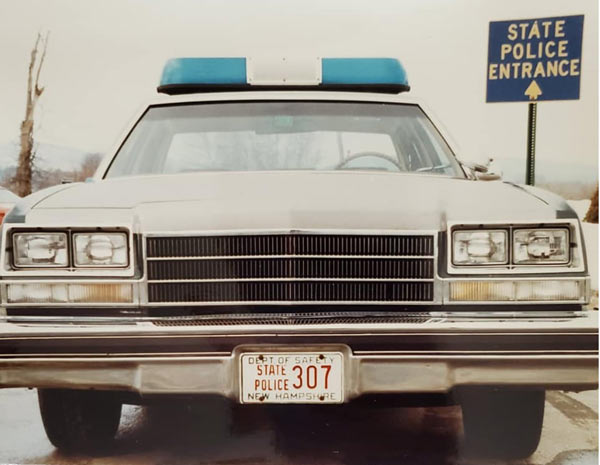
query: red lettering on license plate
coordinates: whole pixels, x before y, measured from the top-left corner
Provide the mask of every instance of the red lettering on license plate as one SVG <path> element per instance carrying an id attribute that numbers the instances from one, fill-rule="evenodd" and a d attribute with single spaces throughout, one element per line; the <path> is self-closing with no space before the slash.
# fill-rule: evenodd
<path id="1" fill-rule="evenodd" d="M 309 353 L 267 354 L 243 354 L 241 360 L 242 388 L 241 392 L 242 402 L 273 403 L 338 403 L 343 401 L 343 357 L 341 353 Z"/>

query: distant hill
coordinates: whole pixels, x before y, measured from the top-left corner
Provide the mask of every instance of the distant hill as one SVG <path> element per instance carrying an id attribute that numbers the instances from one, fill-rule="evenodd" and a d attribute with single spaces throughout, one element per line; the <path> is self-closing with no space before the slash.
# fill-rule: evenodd
<path id="1" fill-rule="evenodd" d="M 545 161 L 542 156 L 538 156 L 536 163 L 536 184 L 572 199 L 589 198 L 598 182 L 598 169 L 596 164 L 592 163 L 588 164 L 572 163 L 568 160 L 558 162 L 552 161 Z M 42 143 L 37 145 L 36 156 L 38 169 L 45 171 L 59 171 L 68 172 L 80 169 L 85 159 L 90 153 L 76 148 Z M 515 158 L 496 158 L 492 165 L 492 170 L 496 172 L 502 172 L 504 180 L 519 183 L 524 183 L 525 173 L 525 156 L 521 159 Z M 19 148 L 17 143 L 0 144 L 0 179 L 7 170 L 14 169 L 18 156 Z"/>
<path id="2" fill-rule="evenodd" d="M 541 157 L 537 157 L 536 162 L 536 172 L 535 174 L 536 184 L 569 183 L 596 184 L 598 181 L 598 165 L 592 163 L 588 164 L 574 163 L 566 159 L 564 162 L 546 161 Z M 522 159 L 512 158 L 496 158 L 492 165 L 495 171 L 502 171 L 504 180 L 519 183 L 524 183 L 525 179 L 526 165 L 525 155 Z"/>
<path id="3" fill-rule="evenodd" d="M 575 200 L 590 199 L 594 192 L 598 183 L 598 169 L 596 164 L 580 164 L 574 163 L 545 161 L 541 158 L 536 160 L 535 185 L 553 192 L 565 198 Z M 492 171 L 502 173 L 503 180 L 521 184 L 525 183 L 525 157 L 521 159 L 509 158 L 495 160 L 492 165 Z"/>
<path id="4" fill-rule="evenodd" d="M 36 163 L 39 168 L 45 170 L 53 170 L 72 171 L 79 168 L 87 155 L 90 153 L 76 148 L 41 143 L 36 145 Z M 15 143 L 0 144 L 0 172 L 6 170 L 7 168 L 16 166 L 19 152 L 19 145 Z"/>

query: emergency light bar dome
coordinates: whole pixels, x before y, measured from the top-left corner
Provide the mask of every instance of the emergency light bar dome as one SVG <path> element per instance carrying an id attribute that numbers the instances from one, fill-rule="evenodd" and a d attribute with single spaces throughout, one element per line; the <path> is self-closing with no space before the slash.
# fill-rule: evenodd
<path id="1" fill-rule="evenodd" d="M 300 57 L 288 58 L 237 58 L 214 57 L 210 58 L 176 58 L 168 60 L 164 67 L 158 91 L 169 95 L 204 92 L 264 90 L 309 90 L 356 91 L 390 93 L 398 93 L 410 90 L 405 70 L 399 60 L 392 58 L 306 58 Z"/>

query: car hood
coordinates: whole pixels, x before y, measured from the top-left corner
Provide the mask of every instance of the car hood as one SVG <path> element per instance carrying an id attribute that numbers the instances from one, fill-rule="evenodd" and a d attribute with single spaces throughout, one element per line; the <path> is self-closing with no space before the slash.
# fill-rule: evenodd
<path id="1" fill-rule="evenodd" d="M 26 223 L 46 223 L 59 221 L 63 226 L 76 218 L 94 222 L 94 217 L 106 219 L 112 215 L 115 219 L 129 216 L 144 231 L 288 229 L 415 230 L 444 230 L 447 222 L 533 222 L 553 220 L 557 217 L 557 205 L 518 186 L 498 181 L 474 181 L 430 175 L 347 172 L 213 172 L 121 178 L 72 185 L 52 193 L 35 204 L 26 216 Z"/>

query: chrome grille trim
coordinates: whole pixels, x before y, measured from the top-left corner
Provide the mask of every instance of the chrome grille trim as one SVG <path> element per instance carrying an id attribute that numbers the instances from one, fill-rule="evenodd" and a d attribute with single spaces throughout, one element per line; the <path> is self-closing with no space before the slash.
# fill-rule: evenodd
<path id="1" fill-rule="evenodd" d="M 433 280 L 426 278 L 399 278 L 395 279 L 391 278 L 224 278 L 220 279 L 179 279 L 175 280 L 169 279 L 157 279 L 149 280 L 149 283 L 206 283 L 210 283 L 221 282 L 219 283 L 237 282 L 241 283 L 246 282 L 300 282 L 376 282 L 430 282 Z"/>
<path id="2" fill-rule="evenodd" d="M 152 320 L 153 325 L 163 327 L 192 326 L 226 326 L 249 325 L 304 325 L 341 324 L 379 324 L 384 323 L 407 324 L 422 324 L 432 320 L 430 313 L 414 313 L 382 315 L 376 314 L 371 315 L 367 314 L 347 312 L 312 312 L 310 313 L 273 314 L 217 315 L 194 317 L 170 317 Z"/>
<path id="3" fill-rule="evenodd" d="M 147 261 L 164 261 L 175 260 L 179 261 L 196 260 L 204 260 L 208 261 L 213 260 L 228 260 L 247 259 L 294 258 L 324 258 L 333 259 L 337 258 L 358 259 L 368 258 L 375 259 L 395 259 L 402 258 L 406 259 L 425 258 L 430 258 L 430 255 L 406 255 L 388 256 L 366 255 L 304 255 L 300 256 L 296 255 L 271 255 L 267 256 L 263 255 L 251 255 L 229 256 L 208 256 L 204 257 L 188 256 L 184 256 L 180 257 L 176 256 L 154 257 L 147 257 Z"/>
<path id="4" fill-rule="evenodd" d="M 435 301 L 436 237 L 435 232 L 357 233 L 351 232 L 337 233 L 314 231 L 280 231 L 233 234 L 225 232 L 221 235 L 164 236 L 155 234 L 147 236 L 145 241 L 146 259 L 145 267 L 149 305 L 182 305 L 307 304 L 428 304 Z"/>

